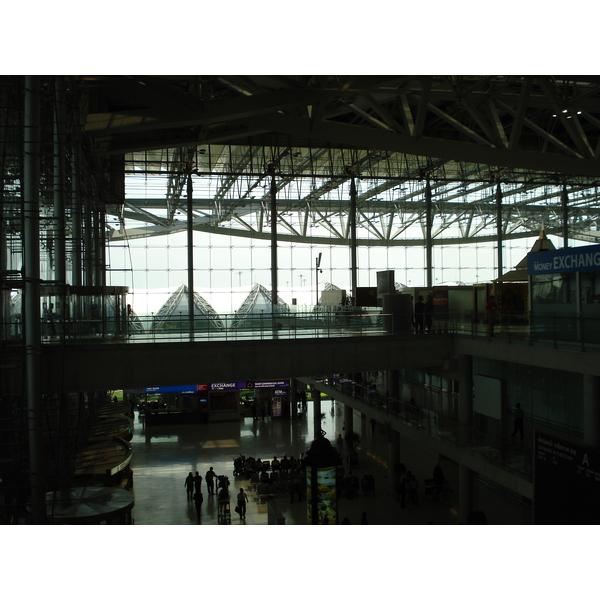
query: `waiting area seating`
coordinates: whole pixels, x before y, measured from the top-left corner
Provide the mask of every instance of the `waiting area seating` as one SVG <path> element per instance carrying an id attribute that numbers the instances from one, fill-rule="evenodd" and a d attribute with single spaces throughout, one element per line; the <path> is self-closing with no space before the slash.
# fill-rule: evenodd
<path id="1" fill-rule="evenodd" d="M 306 487 L 306 475 L 302 460 L 298 460 L 293 457 L 284 456 L 281 460 L 275 455 L 272 460 L 263 460 L 259 458 L 240 456 L 234 459 L 234 476 L 241 477 L 248 480 L 250 489 L 254 491 L 261 501 L 265 499 L 277 496 L 289 496 L 291 503 L 296 496 L 300 500 L 304 499 L 304 491 Z"/>

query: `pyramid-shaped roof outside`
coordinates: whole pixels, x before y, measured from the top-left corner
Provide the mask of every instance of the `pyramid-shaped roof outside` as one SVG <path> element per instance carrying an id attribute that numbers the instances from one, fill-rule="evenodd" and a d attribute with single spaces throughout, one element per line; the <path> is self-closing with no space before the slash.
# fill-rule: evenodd
<path id="1" fill-rule="evenodd" d="M 156 330 L 165 328 L 179 320 L 187 326 L 189 313 L 188 304 L 188 287 L 182 284 L 167 300 L 159 310 L 156 315 L 153 322 L 152 328 Z M 194 316 L 194 320 L 201 318 L 207 319 L 207 324 L 216 329 L 224 329 L 224 325 L 220 317 L 210 304 L 196 292 L 193 293 Z"/>
<path id="2" fill-rule="evenodd" d="M 250 315 L 272 314 L 272 312 L 283 313 L 290 313 L 289 307 L 278 295 L 276 308 L 272 304 L 272 293 L 260 284 L 256 283 L 252 288 L 250 292 L 237 311 L 236 310 L 237 318 L 232 322 L 232 327 L 236 327 L 243 322 L 244 319 Z"/>
<path id="3" fill-rule="evenodd" d="M 527 263 L 527 255 L 526 255 L 513 270 L 505 273 L 495 281 L 502 282 L 509 282 L 528 281 Z M 535 242 L 528 254 L 530 253 L 547 251 L 556 249 L 552 241 L 547 238 L 544 230 L 541 230 L 539 237 Z"/>

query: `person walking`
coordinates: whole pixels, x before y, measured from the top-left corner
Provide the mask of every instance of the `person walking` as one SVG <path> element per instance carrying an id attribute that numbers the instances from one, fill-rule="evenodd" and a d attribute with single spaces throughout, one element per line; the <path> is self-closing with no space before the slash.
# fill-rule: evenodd
<path id="1" fill-rule="evenodd" d="M 243 488 L 241 488 L 237 496 L 237 505 L 238 511 L 240 515 L 240 518 L 244 519 L 246 514 L 246 507 L 248 500 L 247 494 L 245 493 Z"/>
<path id="2" fill-rule="evenodd" d="M 200 523 L 201 519 L 201 508 L 203 501 L 203 497 L 202 492 L 198 491 L 194 493 L 193 497 L 196 510 L 197 514 L 198 523 Z"/>
<path id="3" fill-rule="evenodd" d="M 191 471 L 189 473 L 185 481 L 185 486 L 187 494 L 187 498 L 188 500 L 192 499 L 192 498 L 194 491 L 194 477 Z"/>
<path id="4" fill-rule="evenodd" d="M 513 431 L 511 435 L 514 442 L 517 431 L 520 435 L 521 443 L 523 443 L 524 435 L 524 412 L 521 407 L 521 403 L 517 403 L 514 415 L 514 427 Z"/>
<path id="5" fill-rule="evenodd" d="M 194 481 L 194 485 L 196 493 L 201 493 L 201 488 L 202 478 L 199 473 L 198 471 L 195 472 Z"/>
<path id="6" fill-rule="evenodd" d="M 214 495 L 214 480 L 216 476 L 214 472 L 212 465 L 209 470 L 209 471 L 206 472 L 205 477 L 206 482 L 207 486 L 207 490 L 209 495 Z"/>

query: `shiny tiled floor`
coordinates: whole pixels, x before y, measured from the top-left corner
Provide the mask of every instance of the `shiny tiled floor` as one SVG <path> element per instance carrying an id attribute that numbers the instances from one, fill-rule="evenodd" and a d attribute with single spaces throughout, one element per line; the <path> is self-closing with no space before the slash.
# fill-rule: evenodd
<path id="1" fill-rule="evenodd" d="M 239 454 L 271 460 L 274 455 L 298 456 L 306 450 L 313 438 L 312 404 L 310 402 L 307 418 L 302 420 L 287 420 L 271 418 L 257 421 L 248 418 L 233 422 L 145 427 L 136 414 L 134 436 L 132 440 L 135 502 L 133 517 L 136 525 L 198 525 L 194 503 L 187 500 L 184 482 L 188 473 L 198 471 L 203 477 L 211 465 L 218 475 L 228 475 L 231 484 L 230 491 L 233 498 L 241 486 L 248 492 L 249 502 L 245 521 L 239 518 L 232 505 L 232 525 L 267 525 L 267 505 L 260 502 L 247 481 L 233 476 L 233 458 Z M 385 434 L 361 428 L 360 419 L 355 415 L 353 428 L 361 434 L 362 442 L 359 454 L 359 465 L 352 469 L 360 480 L 364 473 L 373 474 L 376 484 L 376 495 L 366 497 L 360 494 L 354 499 L 340 498 L 339 503 L 339 518 L 349 517 L 351 524 L 359 524 L 365 511 L 370 525 L 458 524 L 457 495 L 444 503 L 432 503 L 422 498 L 423 480 L 430 477 L 438 458 L 424 456 L 414 449 L 402 448 L 402 462 L 415 473 L 421 483 L 419 507 L 408 505 L 404 511 L 391 494 L 387 473 L 388 444 Z M 527 509 L 506 511 L 506 507 L 493 493 L 479 490 L 478 506 L 485 506 L 489 521 L 495 523 L 527 523 Z M 322 425 L 329 440 L 334 441 L 343 426 L 343 406 L 327 401 L 320 406 L 327 414 Z M 306 502 L 289 503 L 289 497 L 278 497 L 276 502 L 288 525 L 306 525 Z M 217 525 L 217 497 L 209 495 L 203 480 L 204 501 L 200 525 Z M 456 468 L 448 461 L 441 465 L 453 489 L 458 485 Z"/>

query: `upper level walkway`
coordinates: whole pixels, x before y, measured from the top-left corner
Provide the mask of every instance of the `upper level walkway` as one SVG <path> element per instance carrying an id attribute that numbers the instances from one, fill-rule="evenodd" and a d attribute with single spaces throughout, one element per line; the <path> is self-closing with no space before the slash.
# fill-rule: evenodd
<path id="1" fill-rule="evenodd" d="M 600 371 L 600 345 L 581 334 L 591 330 L 588 323 L 565 322 L 553 329 L 538 325 L 534 328 L 522 319 L 500 319 L 494 330 L 465 314 L 450 314 L 447 319 L 434 321 L 428 335 L 415 334 L 410 323 L 393 316 L 364 310 L 303 315 L 275 315 L 261 315 L 233 326 L 235 316 L 221 328 L 209 327 L 206 322 L 190 336 L 180 318 L 163 322 L 159 329 L 154 322 L 127 326 L 123 331 L 110 327 L 111 323 L 50 323 L 43 323 L 41 345 L 27 348 L 20 334 L 4 339 L 0 348 L 2 355 L 0 374 L 3 393 L 20 394 L 23 388 L 25 362 L 28 354 L 41 355 L 42 388 L 47 393 L 125 389 L 226 381 L 314 376 L 405 368 L 443 368 L 450 377 L 458 378 L 455 357 L 465 354 L 578 373 L 597 375 Z"/>

